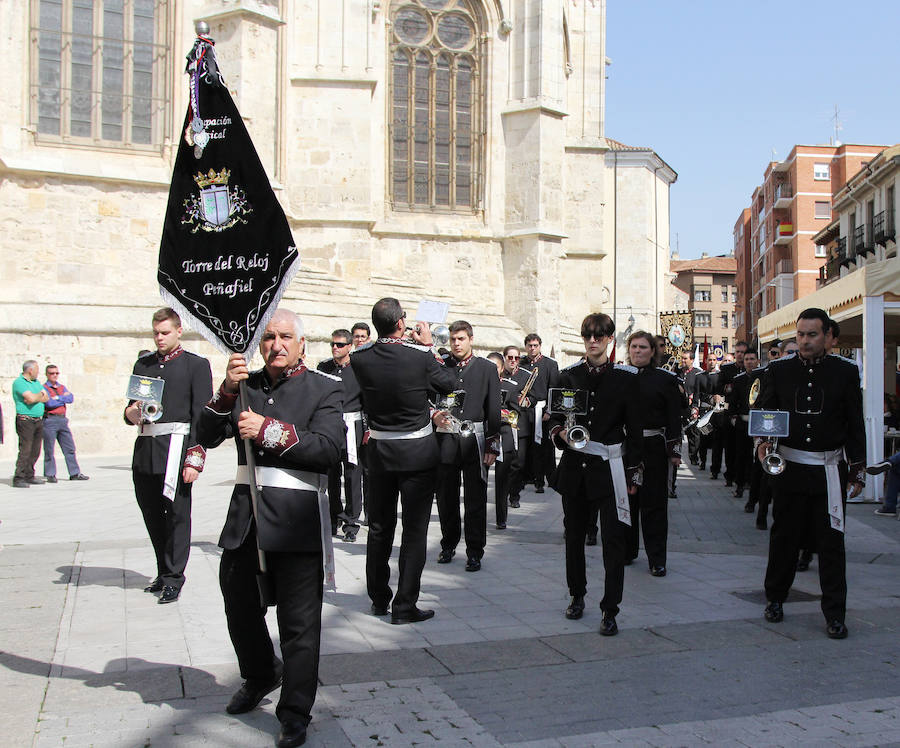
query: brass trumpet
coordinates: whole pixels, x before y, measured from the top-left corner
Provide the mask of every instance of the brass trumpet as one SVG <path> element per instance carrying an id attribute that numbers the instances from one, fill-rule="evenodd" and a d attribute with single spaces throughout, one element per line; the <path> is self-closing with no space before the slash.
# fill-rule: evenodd
<path id="1" fill-rule="evenodd" d="M 450 336 L 449 327 L 445 324 L 441 323 L 434 323 L 429 326 L 432 337 L 432 341 L 435 346 L 445 346 L 449 344 Z M 407 328 L 407 334 L 410 340 L 415 342 L 412 336 L 413 328 Z M 419 334 L 422 330 L 421 325 L 417 323 L 414 329 Z"/>
<path id="2" fill-rule="evenodd" d="M 769 444 L 766 454 L 762 460 L 761 465 L 764 471 L 769 475 L 776 476 L 782 473 L 785 468 L 785 460 L 777 451 L 777 445 L 778 439 L 774 438 Z"/>
<path id="3" fill-rule="evenodd" d="M 139 401 L 140 403 L 141 420 L 149 423 L 153 423 L 161 419 L 163 413 L 163 409 L 161 403 L 157 401 Z"/>

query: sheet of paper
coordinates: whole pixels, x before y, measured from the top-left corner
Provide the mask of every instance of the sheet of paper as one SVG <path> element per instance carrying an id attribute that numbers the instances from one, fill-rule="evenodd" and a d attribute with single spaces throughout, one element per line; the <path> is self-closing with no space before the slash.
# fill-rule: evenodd
<path id="1" fill-rule="evenodd" d="M 449 309 L 449 303 L 435 301 L 423 299 L 419 304 L 414 319 L 418 321 L 433 323 L 440 323 L 445 322 Z"/>

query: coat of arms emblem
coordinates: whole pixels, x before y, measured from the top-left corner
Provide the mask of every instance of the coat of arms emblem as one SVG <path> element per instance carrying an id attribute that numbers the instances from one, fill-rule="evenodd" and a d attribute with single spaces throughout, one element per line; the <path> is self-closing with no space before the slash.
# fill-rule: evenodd
<path id="1" fill-rule="evenodd" d="M 239 222 L 247 224 L 245 216 L 253 211 L 242 188 L 228 185 L 231 174 L 230 169 L 224 168 L 218 173 L 212 168 L 205 174 L 198 172 L 193 178 L 200 190 L 199 195 L 193 195 L 184 201 L 185 213 L 180 223 L 192 226 L 191 233 L 195 233 L 200 229 L 218 232 L 229 228 Z"/>

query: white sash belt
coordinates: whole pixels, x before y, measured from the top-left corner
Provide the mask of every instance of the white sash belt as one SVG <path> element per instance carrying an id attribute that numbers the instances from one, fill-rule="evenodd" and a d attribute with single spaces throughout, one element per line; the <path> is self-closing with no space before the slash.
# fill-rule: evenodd
<path id="1" fill-rule="evenodd" d="M 540 400 L 535 404 L 534 419 L 534 442 L 541 445 L 542 439 L 543 412 L 546 405 L 546 400 Z"/>
<path id="2" fill-rule="evenodd" d="M 319 491 L 320 474 L 306 471 L 284 469 L 270 466 L 256 466 L 256 485 L 315 492 Z M 249 472 L 246 465 L 238 465 L 235 480 L 235 484 L 248 485 Z"/>
<path id="3" fill-rule="evenodd" d="M 643 437 L 663 436 L 664 438 L 665 434 L 665 430 L 661 428 L 659 429 L 643 429 Z"/>
<path id="4" fill-rule="evenodd" d="M 609 463 L 616 503 L 618 520 L 631 527 L 631 517 L 623 459 L 624 448 L 622 443 L 608 445 L 590 440 L 583 449 L 574 451 L 601 457 Z"/>
<path id="5" fill-rule="evenodd" d="M 800 450 L 779 445 L 777 450 L 786 460 L 799 464 L 824 466 L 826 475 L 827 494 L 829 515 L 832 529 L 844 532 L 843 498 L 841 492 L 838 465 L 844 457 L 844 449 L 839 449 L 822 452 L 815 452 Z"/>
<path id="6" fill-rule="evenodd" d="M 347 430 L 346 435 L 347 461 L 351 464 L 358 465 L 358 458 L 355 423 L 362 421 L 362 413 L 359 411 L 342 414 Z"/>
<path id="7" fill-rule="evenodd" d="M 336 590 L 335 567 L 329 506 L 326 491 L 327 477 L 318 473 L 267 466 L 256 466 L 256 478 L 258 486 L 264 486 L 313 492 L 317 493 L 321 542 L 323 554 L 324 585 L 326 589 Z M 246 465 L 238 465 L 235 478 L 235 485 L 249 485 L 249 471 Z"/>
<path id="8" fill-rule="evenodd" d="M 174 500 L 177 485 L 184 439 L 190 432 L 190 423 L 174 422 L 166 423 L 145 423 L 140 425 L 139 437 L 150 437 L 166 435 L 171 435 L 167 456 L 163 490 L 163 495 L 170 500 Z"/>
<path id="9" fill-rule="evenodd" d="M 417 439 L 425 437 L 433 433 L 433 429 L 430 423 L 429 424 L 415 431 L 409 432 L 400 432 L 386 431 L 371 429 L 369 431 L 369 435 L 371 439 L 384 440 L 396 440 Z"/>
<path id="10" fill-rule="evenodd" d="M 749 419 L 749 415 L 743 414 L 745 415 L 740 415 L 740 420 L 749 423 L 750 417 Z"/>

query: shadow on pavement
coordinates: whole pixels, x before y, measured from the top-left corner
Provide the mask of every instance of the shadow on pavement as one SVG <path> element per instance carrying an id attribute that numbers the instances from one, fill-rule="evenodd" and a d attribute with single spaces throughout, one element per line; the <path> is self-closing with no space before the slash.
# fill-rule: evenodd
<path id="1" fill-rule="evenodd" d="M 77 587 L 92 585 L 129 589 L 142 589 L 152 580 L 142 573 L 127 569 L 113 567 L 64 565 L 56 568 L 61 578 L 53 580 L 54 584 L 68 585 L 77 575 Z"/>

